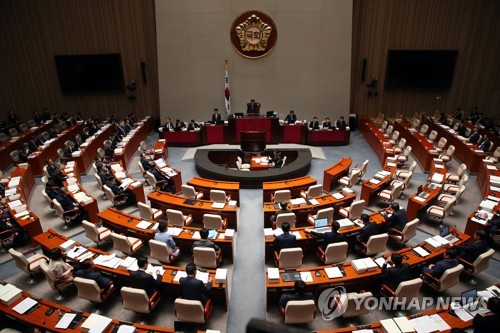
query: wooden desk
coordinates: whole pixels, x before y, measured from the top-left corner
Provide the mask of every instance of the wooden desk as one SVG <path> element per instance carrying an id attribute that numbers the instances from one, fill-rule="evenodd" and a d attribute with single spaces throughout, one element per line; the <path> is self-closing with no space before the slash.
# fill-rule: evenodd
<path id="1" fill-rule="evenodd" d="M 226 218 L 228 222 L 229 227 L 237 230 L 237 207 L 230 207 L 226 204 L 223 209 L 212 208 L 214 201 L 204 200 L 198 200 L 192 205 L 188 204 L 185 197 L 164 192 L 157 191 L 147 195 L 152 207 L 165 211 L 168 209 L 174 209 L 182 211 L 185 216 L 191 214 L 194 221 L 202 222 L 203 218 L 203 215 L 207 213 L 220 215 L 223 219 Z"/>
<path id="2" fill-rule="evenodd" d="M 240 203 L 240 199 L 239 192 L 240 186 L 239 182 L 235 182 L 215 180 L 198 177 L 194 177 L 186 183 L 192 186 L 196 189 L 194 190 L 203 192 L 204 198 L 210 198 L 210 190 L 214 189 L 217 190 L 222 190 L 226 192 L 226 195 L 231 195 L 231 199 L 237 201 L 238 207 Z"/>
<path id="3" fill-rule="evenodd" d="M 375 152 L 381 164 L 385 164 L 386 158 L 390 156 L 394 156 L 393 146 L 390 144 L 388 139 L 380 132 L 379 128 L 366 117 L 361 116 L 358 123 L 360 132 L 362 133 L 366 140 L 370 145 Z"/>
<path id="4" fill-rule="evenodd" d="M 250 162 L 251 168 L 251 170 L 265 170 L 269 169 L 269 157 L 265 156 L 267 157 L 267 164 L 266 162 L 262 163 L 260 159 L 262 157 L 252 157 Z"/>
<path id="5" fill-rule="evenodd" d="M 323 189 L 329 193 L 334 185 L 335 186 L 338 180 L 348 174 L 349 169 L 352 163 L 352 159 L 343 157 L 341 160 L 329 168 L 324 170 L 323 183 Z"/>
<path id="6" fill-rule="evenodd" d="M 147 229 L 141 229 L 137 227 L 137 224 L 142 221 L 141 217 L 136 216 L 122 212 L 112 208 L 108 209 L 98 214 L 104 226 L 109 228 L 115 232 L 142 239 L 146 244 L 149 240 L 154 239 L 155 232 L 152 228 L 155 223 L 154 221 L 149 221 L 153 224 Z M 183 253 L 192 253 L 192 244 L 199 239 L 193 239 L 193 233 L 200 230 L 203 228 L 183 227 L 183 232 L 178 236 L 173 236 L 177 246 L 178 246 Z M 217 239 L 211 240 L 221 248 L 222 254 L 226 257 L 233 258 L 233 244 L 232 239 L 223 239 L 224 230 L 218 230 L 219 234 Z"/>
<path id="7" fill-rule="evenodd" d="M 356 194 L 352 192 L 352 194 L 345 196 L 341 199 L 336 199 L 330 194 L 326 194 L 315 199 L 320 203 L 317 205 L 306 205 L 298 207 L 288 207 L 296 216 L 297 223 L 306 222 L 309 214 L 316 214 L 318 210 L 327 208 L 331 207 L 334 208 L 334 214 L 337 213 L 340 208 L 350 205 L 356 198 Z M 268 228 L 272 226 L 271 216 L 275 214 L 277 210 L 274 205 L 274 202 L 264 202 L 263 206 L 264 214 L 264 227 Z"/>
<path id="8" fill-rule="evenodd" d="M 157 160 L 157 159 L 162 158 L 165 160 L 167 160 L 168 156 L 168 149 L 167 144 L 165 139 L 159 139 L 155 144 L 153 148 L 154 155 L 154 159 Z"/>
<path id="9" fill-rule="evenodd" d="M 227 127 L 228 126 L 222 125 L 218 125 L 207 123 L 201 128 L 203 143 L 204 145 L 213 144 L 220 144 L 225 143 L 225 137 L 224 132 Z"/>
<path id="10" fill-rule="evenodd" d="M 394 129 L 400 132 L 400 138 L 406 138 L 406 145 L 412 147 L 412 153 L 416 158 L 425 172 L 431 172 L 433 158 L 437 158 L 439 154 L 436 150 L 434 146 L 423 136 L 419 134 L 419 132 L 412 128 L 406 122 L 402 121 L 393 123 Z"/>
<path id="11" fill-rule="evenodd" d="M 407 210 L 407 214 L 408 222 L 416 218 L 419 212 L 424 210 L 440 193 L 443 186 L 445 182 L 445 176 L 447 171 L 446 164 L 438 161 L 432 160 L 432 165 L 430 173 L 429 180 L 432 179 L 433 174 L 439 174 L 443 175 L 443 180 L 439 183 L 440 186 L 433 189 L 429 187 L 429 184 L 425 184 L 422 189 L 423 191 L 428 193 L 428 197 L 424 199 L 424 198 L 417 197 L 419 193 L 413 194 L 408 200 Z"/>
<path id="12" fill-rule="evenodd" d="M 297 269 L 296 271 L 303 272 L 311 272 L 313 282 L 307 282 L 307 291 L 315 292 L 318 296 L 320 292 L 326 288 L 341 285 L 348 291 L 354 291 L 365 290 L 379 286 L 381 275 L 381 268 L 378 267 L 371 271 L 361 273 L 357 273 L 352 266 L 350 262 L 346 262 L 341 265 L 346 274 L 341 278 L 329 279 L 324 270 L 327 267 L 332 267 L 332 265 L 310 267 Z M 445 250 L 444 248 L 435 251 L 425 248 L 430 253 L 428 257 L 423 258 L 418 255 L 410 248 L 405 248 L 396 252 L 409 258 L 402 261 L 408 263 L 411 269 L 424 264 L 436 262 L 442 258 Z M 276 282 L 270 282 L 266 274 L 266 286 L 268 305 L 270 301 L 276 301 L 285 289 L 292 289 L 295 282 L 284 282 L 281 275 L 286 270 L 280 270 L 280 279 Z M 470 236 L 453 229 L 452 230 L 459 239 L 454 245 L 459 245 L 469 240 Z M 417 246 L 425 247 L 423 242 Z M 319 272 L 319 276 L 316 276 L 316 272 Z M 391 254 L 386 254 L 385 257 L 389 256 Z"/>
<path id="13" fill-rule="evenodd" d="M 201 131 L 168 131 L 166 132 L 162 132 L 163 136 L 162 138 L 166 140 L 170 146 L 198 146 L 202 142 L 201 137 Z"/>
<path id="14" fill-rule="evenodd" d="M 21 203 L 28 205 L 30 194 L 35 182 L 31 166 L 25 164 L 19 166 L 12 172 L 9 180 L 15 177 L 21 177 L 20 182 L 16 189 L 20 196 Z M 9 208 L 10 213 L 16 221 L 28 235 L 33 247 L 38 245 L 33 238 L 43 232 L 39 217 L 35 213 L 30 211 L 30 214 L 22 217 L 16 218 L 15 215 L 16 214 L 15 210 Z M 6 199 L 6 203 L 8 203 L 10 199 Z M 29 208 L 27 205 L 27 209 L 29 212 Z"/>
<path id="15" fill-rule="evenodd" d="M 291 125 L 287 124 L 283 124 L 282 127 L 283 137 L 282 142 L 285 143 L 292 143 L 303 144 L 306 142 L 307 130 L 307 124 L 297 124 Z"/>
<path id="16" fill-rule="evenodd" d="M 311 145 L 328 146 L 333 146 L 348 145 L 350 137 L 350 131 L 344 130 L 323 129 L 321 130 L 308 130 L 307 144 Z"/>
<path id="17" fill-rule="evenodd" d="M 263 202 L 272 202 L 272 195 L 274 195 L 275 191 L 282 190 L 291 190 L 291 198 L 296 198 L 300 197 L 301 191 L 306 191 L 311 186 L 317 184 L 317 180 L 309 176 L 307 176 L 296 178 L 286 180 L 266 182 L 263 182 Z"/>
<path id="18" fill-rule="evenodd" d="M 180 295 L 180 289 L 179 282 L 174 281 L 175 274 L 170 274 L 174 271 L 182 271 L 186 268 L 181 267 L 162 265 L 165 270 L 165 272 L 162 278 L 162 292 L 166 295 Z M 51 250 L 58 247 L 69 239 L 53 230 L 49 229 L 48 231 L 37 236 L 36 240 L 40 245 L 45 253 L 47 253 Z M 212 278 L 212 300 L 216 302 L 219 301 L 224 304 L 227 311 L 228 299 L 227 287 L 225 284 L 219 285 L 215 283 L 215 270 L 207 270 Z M 119 268 L 115 269 L 98 265 L 95 265 L 96 270 L 107 273 L 115 278 L 122 280 L 126 283 L 129 279 L 130 274 L 128 270 L 123 270 Z M 89 247 L 87 249 L 96 255 L 101 254 L 108 255 L 110 253 Z M 77 242 L 76 245 L 82 245 Z"/>
<path id="19" fill-rule="evenodd" d="M 70 127 L 62 132 L 55 140 L 42 150 L 38 150 L 31 155 L 28 159 L 28 163 L 32 166 L 32 171 L 35 176 L 41 175 L 47 159 L 57 160 L 59 157 L 57 150 L 61 148 L 64 150 L 66 140 L 74 140 L 75 135 L 80 133 L 83 129 L 84 123 L 80 122 Z"/>
<path id="20" fill-rule="evenodd" d="M 447 146 L 454 145 L 456 149 L 454 154 L 459 160 L 467 165 L 469 171 L 476 174 L 479 170 L 482 161 L 488 154 L 481 152 L 476 152 L 476 150 L 480 150 L 476 145 L 472 144 L 468 144 L 463 141 L 455 134 L 448 131 L 449 127 L 443 127 L 434 122 L 429 118 L 425 118 L 425 124 L 429 125 L 429 130 L 435 130 L 438 134 L 438 138 L 443 137 L 447 138 Z"/>
<path id="21" fill-rule="evenodd" d="M 144 188 L 142 182 L 138 181 L 137 181 L 128 174 L 126 170 L 123 166 L 121 162 L 111 162 L 110 165 L 110 170 L 111 172 L 121 184 L 122 179 L 128 178 L 133 180 L 133 183 L 130 184 L 127 189 L 131 190 L 131 191 L 134 195 L 136 199 L 136 202 L 141 202 L 146 203 L 145 199 L 145 195 Z M 115 169 L 113 169 L 112 165 L 120 165 L 122 168 L 125 175 L 125 177 L 116 177 L 118 173 Z"/>
<path id="22" fill-rule="evenodd" d="M 123 149 L 122 154 L 114 154 L 114 159 L 117 161 L 121 161 L 126 171 L 128 166 L 139 146 L 140 142 L 144 140 L 149 134 L 152 130 L 153 123 L 153 119 L 150 115 L 144 118 L 144 119 L 137 123 L 137 126 L 133 129 L 137 130 L 132 136 L 128 142 L 121 148 Z"/>
<path id="23" fill-rule="evenodd" d="M 75 161 L 77 165 L 79 170 L 84 174 L 86 174 L 88 169 L 94 161 L 94 159 L 97 154 L 97 150 L 103 146 L 104 141 L 109 139 L 113 132 L 115 127 L 114 124 L 107 124 L 100 134 L 93 138 L 89 143 L 85 143 L 85 147 L 80 147 L 81 152 L 80 156 L 76 157 L 72 157 L 71 160 Z"/>
<path id="24" fill-rule="evenodd" d="M 372 183 L 372 179 L 365 180 L 362 184 L 362 188 L 360 196 L 360 200 L 365 200 L 367 207 L 369 204 L 370 199 L 376 195 L 380 191 L 384 189 L 391 181 L 394 174 L 397 169 L 395 165 L 389 165 L 389 163 L 386 163 L 383 168 L 383 170 L 391 173 L 379 181 L 379 183 Z"/>

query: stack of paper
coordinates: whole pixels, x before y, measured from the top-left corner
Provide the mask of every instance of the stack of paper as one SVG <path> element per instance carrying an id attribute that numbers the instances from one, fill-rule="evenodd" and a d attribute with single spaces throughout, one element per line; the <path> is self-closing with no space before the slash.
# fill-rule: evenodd
<path id="1" fill-rule="evenodd" d="M 185 277 L 187 277 L 187 273 L 184 271 L 177 271 L 177 272 L 174 278 L 174 282 L 179 282 L 180 278 Z"/>
<path id="2" fill-rule="evenodd" d="M 209 273 L 207 272 L 203 272 L 198 270 L 195 277 L 197 278 L 195 279 L 201 280 L 204 284 L 208 283 L 209 275 Z"/>
<path id="3" fill-rule="evenodd" d="M 164 160 L 160 158 L 161 159 L 158 159 L 154 161 L 156 166 L 161 169 L 162 167 L 163 169 L 166 165 Z"/>
<path id="4" fill-rule="evenodd" d="M 400 328 L 399 330 L 398 326 L 392 318 L 389 319 L 381 320 L 380 323 L 381 324 L 382 332 L 387 333 L 401 333 Z"/>
<path id="5" fill-rule="evenodd" d="M 122 259 L 119 265 L 120 269 L 126 270 L 128 269 L 135 264 L 137 265 L 137 259 L 132 257 L 127 256 L 125 259 Z"/>
<path id="6" fill-rule="evenodd" d="M 396 317 L 398 318 L 393 318 L 393 320 L 396 324 L 401 333 L 409 333 L 414 332 L 413 326 L 411 324 L 407 317 Z"/>
<path id="7" fill-rule="evenodd" d="M 444 179 L 444 175 L 443 174 L 435 173 L 434 173 L 431 179 L 432 182 L 437 183 L 442 183 L 443 179 Z"/>
<path id="8" fill-rule="evenodd" d="M 268 239 L 274 238 L 274 236 L 273 229 L 271 228 L 264 228 L 264 232 L 265 238 L 270 238 Z"/>
<path id="9" fill-rule="evenodd" d="M 450 243 L 445 239 L 437 235 L 438 236 L 431 237 L 426 239 L 425 241 L 428 246 L 433 250 L 435 251 L 440 249 L 444 246 L 446 246 Z"/>
<path id="10" fill-rule="evenodd" d="M 308 282 L 313 282 L 313 280 L 311 272 L 307 271 L 305 272 L 300 272 L 301 280 L 307 283 Z"/>
<path id="11" fill-rule="evenodd" d="M 6 284 L 1 286 L 0 287 L 0 299 L 1 303 L 8 306 L 10 305 L 22 297 L 22 290 L 11 284 Z"/>
<path id="12" fill-rule="evenodd" d="M 327 275 L 329 279 L 338 278 L 344 277 L 342 273 L 338 267 L 325 267 L 324 270 Z"/>
<path id="13" fill-rule="evenodd" d="M 354 260 L 350 263 L 353 268 L 357 273 L 361 273 L 366 271 L 370 271 L 375 269 L 379 266 L 374 262 L 372 258 L 364 258 L 360 259 Z"/>
<path id="14" fill-rule="evenodd" d="M 225 206 L 225 202 L 213 202 L 213 203 L 211 207 L 217 209 L 223 209 Z"/>
<path id="15" fill-rule="evenodd" d="M 169 227 L 167 230 L 168 233 L 175 237 L 179 236 L 183 230 L 182 228 L 174 227 Z"/>
<path id="16" fill-rule="evenodd" d="M 429 252 L 428 252 L 424 249 L 422 247 L 418 246 L 418 247 L 413 248 L 414 253 L 415 252 L 422 257 L 425 257 L 429 255 Z"/>
<path id="17" fill-rule="evenodd" d="M 355 192 L 351 189 L 347 187 L 343 187 L 345 188 L 342 188 L 342 193 L 345 195 L 349 195 L 354 193 Z"/>
<path id="18" fill-rule="evenodd" d="M 162 277 L 165 272 L 164 268 L 161 266 L 154 266 L 150 264 L 148 264 L 148 266 L 146 270 L 146 274 L 147 273 L 152 275 L 154 279 L 157 279 L 157 271 Z"/>
<path id="19" fill-rule="evenodd" d="M 59 247 L 62 251 L 67 252 L 74 247 L 76 243 L 72 240 L 70 239 L 68 240 L 59 246 Z"/>
<path id="20" fill-rule="evenodd" d="M 228 203 L 228 207 L 232 207 L 233 208 L 237 206 L 237 201 L 235 200 L 230 200 Z"/>
<path id="21" fill-rule="evenodd" d="M 344 195 L 340 193 L 336 192 L 338 193 L 332 193 L 332 197 L 338 200 L 340 200 L 344 198 Z"/>
<path id="22" fill-rule="evenodd" d="M 346 218 L 341 219 L 336 221 L 340 224 L 340 229 L 338 230 L 343 230 L 352 228 L 354 225 L 354 223 L 350 220 Z"/>
<path id="23" fill-rule="evenodd" d="M 292 207 L 295 207 L 306 206 L 307 204 L 306 200 L 303 198 L 297 198 L 295 199 L 290 199 L 290 203 Z"/>
<path id="24" fill-rule="evenodd" d="M 147 221 L 143 221 L 139 222 L 136 226 L 137 228 L 142 229 L 144 230 L 149 228 L 150 227 L 152 223 L 151 223 Z"/>
<path id="25" fill-rule="evenodd" d="M 234 235 L 235 231 L 234 229 L 226 229 L 224 233 L 224 239 L 232 239 Z"/>
<path id="26" fill-rule="evenodd" d="M 487 211 L 492 212 L 495 207 L 496 207 L 497 203 L 493 201 L 489 200 L 483 200 L 480 204 L 480 208 Z"/>
<path id="27" fill-rule="evenodd" d="M 121 261 L 121 259 L 116 257 L 117 256 L 113 253 L 109 255 L 101 255 L 97 257 L 94 261 L 94 264 L 115 269 L 116 268 L 120 265 Z"/>
<path id="28" fill-rule="evenodd" d="M 268 280 L 271 283 L 275 282 L 279 282 L 279 269 L 277 268 L 267 268 Z"/>
<path id="29" fill-rule="evenodd" d="M 218 283 L 226 283 L 227 279 L 227 269 L 225 269 L 217 268 L 215 278 L 215 282 Z"/>
<path id="30" fill-rule="evenodd" d="M 112 321 L 112 319 L 106 317 L 101 315 L 99 315 L 92 313 L 83 323 L 79 329 L 83 332 L 87 332 L 91 331 L 93 333 L 101 333 L 107 330 Z"/>
<path id="31" fill-rule="evenodd" d="M 66 254 L 69 258 L 73 259 L 80 256 L 88 251 L 85 247 L 81 246 L 75 246 L 70 250 L 66 252 Z"/>
<path id="32" fill-rule="evenodd" d="M 16 305 L 13 309 L 14 311 L 20 314 L 24 314 L 25 313 L 34 306 L 38 304 L 39 303 L 35 300 L 29 297 L 28 297 L 23 300 L 23 301 Z"/>

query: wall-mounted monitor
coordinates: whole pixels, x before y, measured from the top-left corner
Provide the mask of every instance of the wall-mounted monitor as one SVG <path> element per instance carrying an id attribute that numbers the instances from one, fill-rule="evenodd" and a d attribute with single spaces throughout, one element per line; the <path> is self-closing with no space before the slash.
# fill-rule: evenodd
<path id="1" fill-rule="evenodd" d="M 387 70 L 385 78 L 385 89 L 432 90 L 446 90 L 450 88 L 452 84 L 453 77 L 458 50 L 389 50 L 388 55 Z"/>
<path id="2" fill-rule="evenodd" d="M 124 90 L 124 83 L 122 66 L 120 54 L 86 54 L 82 55 L 56 55 L 54 56 L 60 84 L 61 89 L 64 94 L 79 94 L 119 92 Z"/>

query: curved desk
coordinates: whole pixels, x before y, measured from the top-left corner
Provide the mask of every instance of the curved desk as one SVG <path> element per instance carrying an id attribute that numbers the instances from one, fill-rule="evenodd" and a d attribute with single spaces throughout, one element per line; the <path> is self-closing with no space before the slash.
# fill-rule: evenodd
<path id="1" fill-rule="evenodd" d="M 139 146 L 140 142 L 144 140 L 152 130 L 153 123 L 153 119 L 150 115 L 144 118 L 144 119 L 137 123 L 137 126 L 132 130 L 137 130 L 132 136 L 125 144 L 122 148 L 122 153 L 120 154 L 115 153 L 113 158 L 117 161 L 121 161 L 126 171 L 128 168 L 128 164 L 132 159 Z"/>
<path id="2" fill-rule="evenodd" d="M 144 188 L 142 182 L 134 180 L 127 172 L 126 169 L 119 160 L 118 162 L 110 162 L 110 171 L 116 178 L 120 183 L 127 178 L 131 179 L 133 182 L 127 187 L 134 195 L 136 199 L 136 202 L 141 202 L 145 203 L 145 195 Z M 121 172 L 117 172 L 118 169 L 113 168 L 113 166 L 120 166 L 123 171 Z"/>
<path id="3" fill-rule="evenodd" d="M 389 184 L 397 168 L 395 163 L 386 162 L 384 166 L 382 171 L 389 173 L 385 177 L 381 179 L 377 179 L 373 177 L 372 179 L 365 180 L 362 184 L 362 188 L 360 196 L 361 201 L 363 199 L 368 207 L 370 199 Z"/>
<path id="4" fill-rule="evenodd" d="M 330 192 L 332 187 L 336 184 L 339 179 L 348 174 L 349 169 L 352 163 L 352 159 L 348 158 L 342 157 L 342 159 L 338 162 L 329 168 L 324 170 L 323 187 L 324 191 Z"/>
<path id="5" fill-rule="evenodd" d="M 381 164 L 385 163 L 387 157 L 394 156 L 393 146 L 389 142 L 389 141 L 380 131 L 376 124 L 372 123 L 368 117 L 361 116 L 358 123 L 360 132 L 362 133 L 366 140 L 375 152 Z"/>
<path id="6" fill-rule="evenodd" d="M 82 173 L 86 174 L 88 169 L 92 164 L 97 153 L 98 148 L 102 147 L 104 142 L 109 139 L 112 134 L 114 130 L 115 126 L 114 124 L 107 124 L 103 130 L 101 129 L 99 134 L 96 136 L 91 136 L 92 140 L 86 141 L 80 145 L 80 155 L 76 157 L 72 157 L 71 160 L 75 161 L 78 167 L 78 170 L 81 170 Z"/>
<path id="7" fill-rule="evenodd" d="M 239 194 L 239 189 L 240 185 L 239 182 L 223 181 L 202 178 L 200 177 L 193 177 L 191 180 L 187 181 L 187 184 L 192 186 L 196 189 L 194 190 L 203 192 L 204 198 L 210 198 L 210 190 L 214 189 L 215 190 L 221 190 L 225 191 L 227 195 L 231 195 L 231 199 L 237 201 L 238 206 L 240 205 Z"/>
<path id="8" fill-rule="evenodd" d="M 291 190 L 291 197 L 294 198 L 300 197 L 301 191 L 306 191 L 311 186 L 317 184 L 317 180 L 309 176 L 302 177 L 284 180 L 279 181 L 265 182 L 262 183 L 263 191 L 263 201 L 268 202 L 272 201 L 271 195 L 274 195 L 274 192 L 280 190 Z"/>
<path id="9" fill-rule="evenodd" d="M 203 215 L 207 213 L 220 215 L 223 219 L 226 218 L 229 226 L 237 231 L 237 207 L 229 207 L 226 203 L 224 208 L 212 208 L 212 206 L 215 202 L 207 200 L 195 200 L 191 201 L 186 198 L 181 196 L 159 191 L 157 191 L 147 195 L 152 207 L 165 211 L 168 209 L 174 209 L 182 211 L 185 216 L 191 214 L 194 221 L 201 222 L 203 219 Z"/>

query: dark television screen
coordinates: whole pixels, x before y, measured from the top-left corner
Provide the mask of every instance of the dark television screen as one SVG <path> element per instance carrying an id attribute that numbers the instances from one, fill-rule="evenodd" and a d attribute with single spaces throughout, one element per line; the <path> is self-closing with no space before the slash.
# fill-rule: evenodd
<path id="1" fill-rule="evenodd" d="M 458 50 L 389 50 L 388 58 L 387 73 L 385 80 L 385 87 L 388 89 L 422 89 L 445 90 L 451 87 Z"/>
<path id="2" fill-rule="evenodd" d="M 84 93 L 109 92 L 123 90 L 124 86 L 123 75 L 120 54 L 92 54 L 88 55 L 56 55 L 54 56 L 58 73 L 61 89 L 63 93 Z"/>

